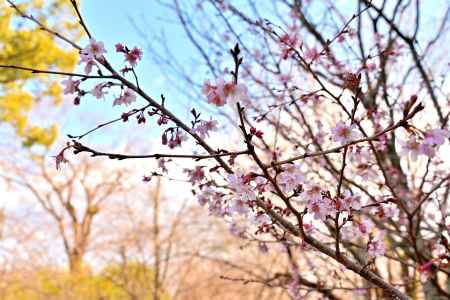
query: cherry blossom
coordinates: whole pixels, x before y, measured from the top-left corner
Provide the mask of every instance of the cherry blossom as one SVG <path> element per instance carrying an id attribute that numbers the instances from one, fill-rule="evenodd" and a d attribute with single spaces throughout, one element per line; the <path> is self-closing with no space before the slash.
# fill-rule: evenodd
<path id="1" fill-rule="evenodd" d="M 369 242 L 367 246 L 367 249 L 369 256 L 376 257 L 383 256 L 385 253 L 384 235 L 382 231 L 378 231 L 375 235 Z"/>
<path id="2" fill-rule="evenodd" d="M 357 210 L 361 209 L 361 197 L 357 195 L 352 195 L 349 193 L 347 193 L 336 199 L 336 209 L 339 211 L 351 210 L 349 209 Z"/>
<path id="3" fill-rule="evenodd" d="M 136 98 L 136 95 L 132 89 L 126 88 L 122 95 L 114 100 L 113 105 L 113 106 L 125 104 L 125 105 L 129 105 L 134 102 L 135 102 Z"/>
<path id="4" fill-rule="evenodd" d="M 260 130 L 258 130 L 254 127 L 251 127 L 250 130 L 250 134 L 254 135 L 259 138 L 262 139 L 264 134 L 264 132 Z"/>
<path id="5" fill-rule="evenodd" d="M 105 43 L 96 41 L 94 38 L 91 38 L 88 45 L 83 49 L 80 51 L 81 56 L 88 60 L 98 59 L 102 59 L 103 53 L 104 55 L 107 51 L 105 49 L 104 44 Z"/>
<path id="6" fill-rule="evenodd" d="M 283 187 L 285 192 L 292 191 L 297 188 L 304 183 L 305 177 L 302 171 L 300 169 L 302 168 L 298 165 L 291 165 L 286 168 L 284 172 L 281 173 L 278 177 L 278 181 L 282 187 Z"/>
<path id="7" fill-rule="evenodd" d="M 209 132 L 212 131 L 216 131 L 217 129 L 218 122 L 216 120 L 212 120 L 212 119 L 208 121 L 202 120 L 201 119 L 198 125 L 194 128 L 194 132 L 196 133 L 203 139 L 207 137 L 209 137 Z"/>
<path id="8" fill-rule="evenodd" d="M 203 166 L 197 166 L 193 169 L 184 169 L 184 172 L 188 174 L 189 178 L 189 180 L 193 185 L 199 183 L 204 179 L 205 175 L 203 170 Z"/>
<path id="9" fill-rule="evenodd" d="M 285 60 L 288 58 L 290 53 L 291 53 L 292 49 L 294 49 L 298 46 L 299 42 L 297 30 L 298 30 L 297 26 L 294 25 L 289 28 L 289 32 L 282 35 L 279 40 L 280 46 L 282 50 L 281 54 L 281 58 Z"/>
<path id="10" fill-rule="evenodd" d="M 428 145 L 439 146 L 443 145 L 446 139 L 450 138 L 450 133 L 448 130 L 442 129 L 434 129 L 429 131 L 425 132 L 425 137 L 423 141 L 423 143 Z"/>
<path id="11" fill-rule="evenodd" d="M 401 145 L 400 155 L 402 156 L 406 156 L 410 155 L 412 160 L 415 161 L 417 160 L 419 154 L 421 154 L 423 150 L 423 148 L 421 149 L 420 145 L 416 139 L 416 135 L 411 135 L 407 141 L 405 141 L 399 140 L 399 144 Z"/>
<path id="12" fill-rule="evenodd" d="M 333 213 L 333 207 L 330 201 L 326 198 L 323 198 L 319 200 L 317 199 L 308 201 L 307 207 L 309 212 L 313 213 L 314 217 L 314 219 L 324 221 L 329 214 Z"/>
<path id="13" fill-rule="evenodd" d="M 116 52 L 125 52 L 126 50 L 125 51 L 125 46 L 121 43 L 117 43 L 116 45 L 115 43 L 115 48 Z"/>
<path id="14" fill-rule="evenodd" d="M 374 226 L 372 222 L 368 219 L 363 219 L 363 220 L 359 225 L 358 227 L 360 232 L 364 235 L 369 234 L 372 230 Z"/>
<path id="15" fill-rule="evenodd" d="M 247 200 L 240 197 L 234 197 L 230 200 L 229 205 L 229 209 L 230 213 L 234 213 L 242 215 L 246 215 L 250 212 L 250 208 Z"/>
<path id="16" fill-rule="evenodd" d="M 61 82 L 64 86 L 64 91 L 63 89 L 64 94 L 72 94 L 76 93 L 79 89 L 80 80 L 72 80 L 72 77 L 67 78 L 69 79 L 64 80 Z"/>
<path id="17" fill-rule="evenodd" d="M 221 88 L 221 85 L 223 85 L 223 81 L 219 80 L 217 85 L 211 85 L 209 81 L 205 81 L 202 90 L 206 97 L 207 97 L 208 103 L 213 104 L 217 106 L 221 106 L 225 105 L 226 101 L 226 100 L 225 96 L 223 92 L 223 88 Z"/>
<path id="18" fill-rule="evenodd" d="M 143 56 L 143 54 L 142 50 L 136 47 L 133 48 L 133 49 L 126 53 L 125 54 L 125 60 L 133 67 L 134 67 L 138 64 L 136 63 L 141 60 Z"/>
<path id="19" fill-rule="evenodd" d="M 180 131 L 178 129 L 175 134 L 172 134 L 170 140 L 166 143 L 170 149 L 173 149 L 177 147 L 180 147 L 183 141 L 187 140 L 187 136 Z"/>
<path id="20" fill-rule="evenodd" d="M 319 185 L 315 184 L 309 184 L 304 193 L 303 194 L 307 201 L 313 202 L 317 202 L 322 200 L 322 189 Z"/>
<path id="21" fill-rule="evenodd" d="M 350 126 L 347 126 L 344 122 L 340 121 L 335 125 L 337 126 L 332 129 L 333 139 L 333 140 L 342 144 L 346 144 L 357 138 L 357 134 L 354 130 L 356 126 L 354 124 Z"/>
<path id="22" fill-rule="evenodd" d="M 320 56 L 320 52 L 317 50 L 318 49 L 314 47 L 309 49 L 305 52 L 305 59 L 312 61 L 318 60 Z"/>
<path id="23" fill-rule="evenodd" d="M 244 103 L 249 100 L 248 99 L 247 88 L 244 84 L 239 84 L 229 83 L 224 85 L 224 92 L 225 96 L 227 99 L 228 103 L 234 107 L 238 102 L 243 103 Z"/>
<path id="24" fill-rule="evenodd" d="M 96 85 L 95 86 L 91 91 L 91 94 L 98 99 L 100 99 L 104 97 L 104 96 L 108 93 L 103 90 L 106 86 L 106 84 L 105 83 L 101 83 Z"/>
<path id="25" fill-rule="evenodd" d="M 236 84 L 232 82 L 226 82 L 221 78 L 219 78 L 216 83 L 216 85 L 212 85 L 209 81 L 205 81 L 202 89 L 203 93 L 207 98 L 208 102 L 217 106 L 224 106 L 228 101 L 231 105 L 235 105 L 238 102 L 246 102 L 248 99 L 247 91 L 247 87 L 243 84 Z"/>
<path id="26" fill-rule="evenodd" d="M 230 187 L 231 188 L 235 191 L 236 195 L 236 197 L 244 199 L 245 201 L 250 200 L 255 200 L 256 198 L 256 194 L 251 185 L 249 185 L 244 175 L 240 172 L 235 172 L 237 173 L 228 175 L 228 183 Z"/>
<path id="27" fill-rule="evenodd" d="M 391 220 L 399 216 L 399 210 L 394 204 L 390 203 L 391 204 L 381 204 L 380 206 L 376 208 L 374 212 L 379 218 L 384 219 L 389 219 Z"/>
<path id="28" fill-rule="evenodd" d="M 92 72 L 92 68 L 95 66 L 98 67 L 96 62 L 88 57 L 86 57 L 86 60 L 81 59 L 80 64 L 84 62 L 85 63 L 84 72 L 84 73 L 88 75 Z M 81 57 L 83 57 L 82 55 Z"/>

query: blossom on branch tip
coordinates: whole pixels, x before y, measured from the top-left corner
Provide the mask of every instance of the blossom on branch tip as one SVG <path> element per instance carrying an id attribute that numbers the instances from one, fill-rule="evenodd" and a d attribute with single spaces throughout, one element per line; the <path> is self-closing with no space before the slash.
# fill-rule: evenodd
<path id="1" fill-rule="evenodd" d="M 121 43 L 117 43 L 116 45 L 115 43 L 115 48 L 116 52 L 125 52 L 125 46 Z"/>
<path id="2" fill-rule="evenodd" d="M 136 66 L 138 61 L 142 59 L 143 55 L 143 54 L 142 50 L 136 47 L 133 48 L 133 49 L 125 53 L 125 60 L 133 67 L 135 67 Z"/>
<path id="3" fill-rule="evenodd" d="M 80 80 L 72 80 L 72 76 L 67 79 L 62 81 L 61 83 L 63 84 L 64 88 L 63 93 L 66 94 L 72 94 L 76 93 L 79 89 Z"/>

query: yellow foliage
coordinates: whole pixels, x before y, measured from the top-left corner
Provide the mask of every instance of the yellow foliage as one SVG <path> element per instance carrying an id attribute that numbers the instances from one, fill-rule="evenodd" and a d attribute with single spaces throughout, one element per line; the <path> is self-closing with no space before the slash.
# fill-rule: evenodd
<path id="1" fill-rule="evenodd" d="M 50 146 L 56 138 L 58 131 L 56 125 L 48 128 L 42 128 L 35 124 L 30 124 L 29 116 L 38 101 L 45 99 L 54 105 L 60 104 L 62 100 L 62 88 L 51 76 L 41 74 L 37 75 L 29 72 L 13 69 L 2 69 L 0 73 L 0 121 L 9 123 L 15 130 L 18 136 L 22 138 L 24 145 L 29 146 L 36 144 Z M 15 11 L 3 2 L 0 5 L 0 64 L 15 65 L 47 70 L 53 70 L 72 71 L 77 63 L 78 56 L 76 51 L 63 44 L 53 36 L 41 30 L 31 23 L 15 17 Z M 20 7 L 41 20 L 51 19 L 53 24 L 52 28 L 75 40 L 79 39 L 81 32 L 69 1 L 63 0 L 32 0 L 20 5 Z M 37 95 L 36 90 L 42 91 Z"/>
<path id="2" fill-rule="evenodd" d="M 108 268 L 107 274 L 92 274 L 88 272 L 73 274 L 56 270 L 42 269 L 31 274 L 26 274 L 22 273 L 8 276 L 8 285 L 4 290 L 2 294 L 2 300 L 9 300 L 24 299 L 31 300 L 51 299 L 56 300 L 96 300 L 100 299 L 117 300 L 133 300 L 133 296 L 139 299 L 146 300 L 153 299 L 152 294 L 151 280 L 143 275 L 144 270 L 148 274 L 152 274 L 151 270 L 147 268 L 138 272 L 134 269 L 137 267 L 133 265 L 130 270 L 123 270 L 123 268 L 116 267 Z M 120 280 L 120 276 L 127 274 L 127 279 L 131 282 L 135 282 L 137 286 L 129 287 L 122 285 L 123 281 L 117 281 L 112 280 L 111 275 Z M 170 300 L 170 298 L 166 293 L 160 292 L 160 300 Z"/>

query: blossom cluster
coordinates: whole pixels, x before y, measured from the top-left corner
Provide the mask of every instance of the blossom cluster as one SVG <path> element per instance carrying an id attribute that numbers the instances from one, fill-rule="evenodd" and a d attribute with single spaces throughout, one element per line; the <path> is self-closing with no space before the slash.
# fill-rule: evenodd
<path id="1" fill-rule="evenodd" d="M 425 132 L 422 139 L 418 139 L 418 137 L 414 134 L 410 135 L 409 139 L 405 141 L 399 139 L 399 143 L 401 146 L 400 155 L 405 156 L 410 156 L 413 161 L 416 161 L 419 155 L 425 155 L 431 158 L 431 157 L 435 156 L 436 151 L 443 145 L 446 139 L 450 138 L 450 133 L 448 130 L 437 128 L 439 129 L 433 129 Z"/>
<path id="2" fill-rule="evenodd" d="M 215 84 L 211 84 L 209 81 L 205 81 L 202 89 L 203 93 L 207 98 L 208 103 L 213 104 L 217 106 L 223 106 L 227 103 L 233 105 L 239 102 L 243 102 L 247 101 L 248 97 L 247 92 L 247 87 L 243 84 L 237 84 L 233 82 L 226 82 L 220 77 Z"/>

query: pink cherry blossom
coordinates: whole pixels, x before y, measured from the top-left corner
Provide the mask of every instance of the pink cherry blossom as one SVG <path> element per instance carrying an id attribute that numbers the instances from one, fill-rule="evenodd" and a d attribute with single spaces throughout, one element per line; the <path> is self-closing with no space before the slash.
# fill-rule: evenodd
<path id="1" fill-rule="evenodd" d="M 98 99 L 100 99 L 104 97 L 104 96 L 108 93 L 102 90 L 106 87 L 105 83 L 101 83 L 99 84 L 98 84 L 92 89 L 91 94 Z"/>
<path id="2" fill-rule="evenodd" d="M 367 249 L 369 256 L 374 257 L 379 257 L 384 255 L 385 253 L 384 234 L 380 231 L 378 231 L 375 235 L 369 242 L 367 246 Z"/>
<path id="3" fill-rule="evenodd" d="M 92 68 L 95 66 L 98 67 L 96 62 L 93 60 L 90 60 L 86 61 L 86 62 L 84 70 L 84 73 L 88 75 L 89 74 L 92 72 Z"/>
<path id="4" fill-rule="evenodd" d="M 429 131 L 425 132 L 425 137 L 423 143 L 428 145 L 432 145 L 439 146 L 443 145 L 446 139 L 450 138 L 450 133 L 448 130 L 442 129 L 434 129 Z"/>
<path id="5" fill-rule="evenodd" d="M 319 185 L 313 184 L 312 185 L 310 184 L 306 189 L 304 194 L 303 192 L 303 194 L 307 201 L 314 202 L 323 200 L 322 199 L 322 189 Z"/>
<path id="6" fill-rule="evenodd" d="M 350 126 L 347 125 L 343 122 L 341 121 L 336 124 L 336 127 L 332 129 L 332 132 L 334 141 L 338 142 L 342 144 L 346 144 L 357 138 L 357 134 L 354 130 L 356 126 L 354 124 Z"/>
<path id="7" fill-rule="evenodd" d="M 278 177 L 278 181 L 283 188 L 285 192 L 289 192 L 292 191 L 297 188 L 304 183 L 305 177 L 303 173 L 300 169 L 301 167 L 298 165 L 291 165 L 286 168 L 284 172 L 281 173 Z"/>
<path id="8" fill-rule="evenodd" d="M 420 154 L 426 155 L 426 156 L 430 157 L 430 158 L 435 156 L 437 147 L 433 146 L 432 144 L 422 143 L 421 143 L 419 147 L 419 150 Z"/>
<path id="9" fill-rule="evenodd" d="M 136 63 L 141 60 L 143 56 L 143 54 L 142 50 L 136 47 L 135 46 L 132 50 L 126 53 L 125 54 L 125 60 L 133 67 L 134 67 L 138 64 Z"/>
<path id="10" fill-rule="evenodd" d="M 247 87 L 243 84 L 239 84 L 229 83 L 224 85 L 224 93 L 226 97 L 229 104 L 233 106 L 235 106 L 238 102 L 242 103 L 246 103 L 248 100 Z"/>
<path id="11" fill-rule="evenodd" d="M 309 49 L 305 52 L 305 59 L 312 61 L 319 59 L 320 55 L 319 51 L 314 47 Z"/>
<path id="12" fill-rule="evenodd" d="M 116 52 L 125 52 L 125 46 L 121 43 L 117 43 L 116 45 L 115 43 L 115 48 Z"/>
<path id="13" fill-rule="evenodd" d="M 244 103 L 248 101 L 247 87 L 243 84 L 236 84 L 232 82 L 226 82 L 221 78 L 219 78 L 216 83 L 216 85 L 211 84 L 209 81 L 205 81 L 202 89 L 203 93 L 207 98 L 208 102 L 217 106 L 223 106 L 228 102 L 232 105 L 236 105 L 237 101 L 238 102 Z"/>
<path id="14" fill-rule="evenodd" d="M 132 89 L 126 88 L 122 95 L 114 100 L 113 105 L 113 106 L 125 104 L 125 105 L 129 105 L 134 102 L 136 101 L 136 95 Z"/>
<path id="15" fill-rule="evenodd" d="M 184 169 L 184 172 L 188 174 L 189 178 L 189 180 L 193 185 L 199 183 L 204 179 L 205 175 L 203 170 L 203 166 L 197 166 L 193 169 Z"/>
<path id="16" fill-rule="evenodd" d="M 80 80 L 72 80 L 72 77 L 67 78 L 69 79 L 64 80 L 61 82 L 64 86 L 64 90 L 63 93 L 66 94 L 72 94 L 76 93 L 79 89 Z"/>
<path id="17" fill-rule="evenodd" d="M 297 26 L 291 26 L 290 28 L 290 32 L 286 33 L 280 37 L 279 41 L 280 47 L 282 51 L 281 54 L 281 58 L 285 60 L 289 57 L 290 52 L 298 46 L 299 42 L 297 30 L 298 30 Z"/>
<path id="18" fill-rule="evenodd" d="M 248 204 L 248 201 L 239 197 L 235 197 L 230 200 L 229 207 L 230 213 L 234 213 L 242 215 L 246 215 L 250 212 L 250 208 Z"/>
<path id="19" fill-rule="evenodd" d="M 359 225 L 359 230 L 361 233 L 361 234 L 365 235 L 369 234 L 372 230 L 373 226 L 373 223 L 368 219 L 363 219 L 363 220 Z"/>
<path id="20" fill-rule="evenodd" d="M 405 141 L 399 140 L 399 144 L 401 145 L 400 155 L 402 156 L 406 156 L 410 155 L 412 160 L 416 161 L 418 156 L 423 150 L 423 148 L 421 149 L 420 145 L 416 139 L 416 135 L 411 135 L 407 141 Z"/>
<path id="21" fill-rule="evenodd" d="M 380 218 L 383 219 L 389 219 L 391 220 L 398 217 L 399 215 L 399 210 L 394 204 L 390 203 L 388 204 L 382 204 L 378 207 L 375 209 L 374 214 Z"/>
<path id="22" fill-rule="evenodd" d="M 216 131 L 217 129 L 218 122 L 215 120 L 210 119 L 212 120 L 209 121 L 201 120 L 199 124 L 194 128 L 194 132 L 196 133 L 203 139 L 210 136 L 209 135 L 210 131 Z"/>
<path id="23" fill-rule="evenodd" d="M 173 149 L 177 147 L 180 147 L 183 141 L 187 140 L 187 136 L 183 133 L 181 131 L 177 130 L 178 131 L 174 134 L 172 134 L 170 139 L 167 144 L 170 149 Z"/>
<path id="24" fill-rule="evenodd" d="M 211 85 L 209 81 L 205 81 L 205 82 L 202 89 L 203 93 L 207 98 L 208 103 L 213 104 L 217 106 L 221 106 L 225 105 L 226 101 L 226 98 L 224 93 L 223 92 L 223 88 L 219 88 L 224 84 L 219 80 L 217 85 Z"/>
<path id="25" fill-rule="evenodd" d="M 94 38 L 91 38 L 88 45 L 83 49 L 81 51 L 82 56 L 85 56 L 85 59 L 91 60 L 96 59 L 101 59 L 103 55 L 103 54 L 107 52 L 104 47 L 104 43 L 96 41 Z"/>
<path id="26" fill-rule="evenodd" d="M 350 210 L 351 207 L 353 210 L 357 210 L 361 209 L 361 197 L 357 195 L 352 195 L 349 193 L 346 194 L 341 196 L 340 198 L 336 199 L 336 208 L 339 212 L 340 211 Z"/>
<path id="27" fill-rule="evenodd" d="M 332 206 L 328 198 L 324 198 L 320 200 L 315 200 L 309 201 L 307 205 L 308 211 L 314 214 L 314 219 L 323 221 L 327 218 L 325 217 L 329 215 L 334 212 L 333 211 Z"/>
<path id="28" fill-rule="evenodd" d="M 228 183 L 230 187 L 234 190 L 237 196 L 246 200 L 254 200 L 256 199 L 256 195 L 254 191 L 252 186 L 246 181 L 245 176 L 239 171 L 234 174 L 232 174 L 228 175 Z"/>

